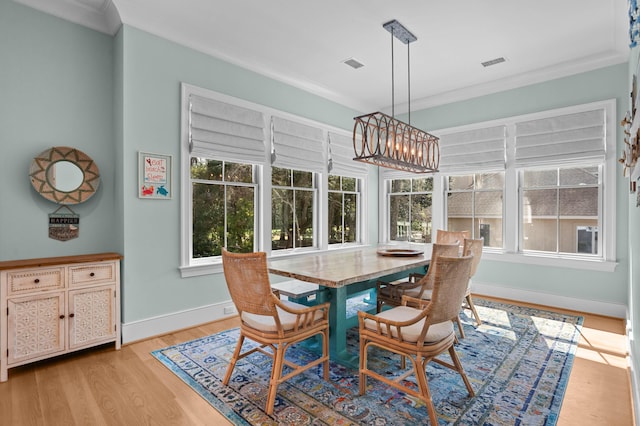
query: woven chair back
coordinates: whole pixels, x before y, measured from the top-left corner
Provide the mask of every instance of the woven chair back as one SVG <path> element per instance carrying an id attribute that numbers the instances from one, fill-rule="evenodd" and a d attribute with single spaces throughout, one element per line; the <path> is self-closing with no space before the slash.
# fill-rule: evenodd
<path id="1" fill-rule="evenodd" d="M 431 311 L 428 318 L 429 324 L 436 324 L 456 318 L 459 313 L 462 302 L 465 296 L 472 260 L 472 256 L 457 257 L 446 257 L 442 256 L 438 258 L 434 273 L 434 288 L 431 301 Z"/>
<path id="2" fill-rule="evenodd" d="M 459 253 L 459 247 L 456 242 L 449 244 L 442 244 L 436 243 L 432 245 L 432 252 L 429 267 L 425 276 L 419 281 L 423 288 L 432 290 L 434 281 L 436 266 L 439 258 L 443 256 L 448 257 L 457 257 Z"/>
<path id="3" fill-rule="evenodd" d="M 277 316 L 277 311 L 272 296 L 272 290 L 270 284 L 266 259 L 266 253 L 262 252 L 246 253 L 232 253 L 223 248 L 222 254 L 224 275 L 230 295 L 239 313 L 246 312 L 258 315 L 264 315 Z"/>
<path id="4" fill-rule="evenodd" d="M 473 260 L 471 266 L 470 277 L 474 276 L 476 272 L 482 256 L 483 250 L 484 240 L 483 238 L 477 239 L 468 239 L 468 238 L 464 240 L 463 255 L 466 256 L 473 255 Z"/>
<path id="5" fill-rule="evenodd" d="M 468 239 L 472 237 L 471 236 L 470 231 L 466 230 L 462 231 L 451 231 L 440 229 L 438 229 L 436 233 L 436 243 L 449 244 L 458 244 L 462 246 L 464 242 L 464 239 Z"/>

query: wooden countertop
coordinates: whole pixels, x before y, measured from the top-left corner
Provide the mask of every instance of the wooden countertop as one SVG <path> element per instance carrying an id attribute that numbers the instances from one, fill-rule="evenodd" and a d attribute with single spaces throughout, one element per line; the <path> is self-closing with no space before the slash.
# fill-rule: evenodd
<path id="1" fill-rule="evenodd" d="M 329 287 L 337 288 L 357 282 L 368 280 L 427 265 L 431 256 L 431 245 L 424 247 L 424 254 L 404 257 L 384 256 L 377 254 L 377 249 L 369 247 L 350 251 L 332 251 L 302 255 L 297 257 L 284 259 L 272 259 L 268 263 L 270 273 L 310 282 Z"/>
<path id="2" fill-rule="evenodd" d="M 61 265 L 62 264 L 84 263 L 97 262 L 111 260 L 120 260 L 124 258 L 121 254 L 112 252 L 106 253 L 87 254 L 79 255 L 41 258 L 27 259 L 4 261 L 0 262 L 0 270 L 37 267 Z"/>

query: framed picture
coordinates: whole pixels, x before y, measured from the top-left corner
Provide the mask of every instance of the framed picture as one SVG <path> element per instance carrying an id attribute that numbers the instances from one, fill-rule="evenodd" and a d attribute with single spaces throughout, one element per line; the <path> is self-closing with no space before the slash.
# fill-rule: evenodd
<path id="1" fill-rule="evenodd" d="M 139 156 L 138 160 L 139 164 L 138 195 L 139 198 L 153 199 L 171 199 L 172 195 L 171 175 L 172 171 L 172 157 L 169 155 L 165 155 L 143 152 L 139 152 Z"/>

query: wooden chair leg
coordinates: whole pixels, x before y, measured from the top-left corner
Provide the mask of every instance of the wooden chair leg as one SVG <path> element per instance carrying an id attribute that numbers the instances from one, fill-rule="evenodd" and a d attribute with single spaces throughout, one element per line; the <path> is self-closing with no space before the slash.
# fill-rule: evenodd
<path id="1" fill-rule="evenodd" d="M 467 295 L 466 298 L 467 303 L 472 312 L 478 326 L 482 324 L 480 317 L 476 309 L 472 299 L 471 295 Z"/>
<path id="2" fill-rule="evenodd" d="M 429 362 L 423 358 L 414 360 L 411 358 L 413 364 L 414 372 L 421 393 L 428 411 L 430 422 L 431 425 L 439 425 L 437 414 L 432 399 L 426 375 L 426 364 Z"/>
<path id="3" fill-rule="evenodd" d="M 269 385 L 268 396 L 265 412 L 269 415 L 273 414 L 278 385 L 282 376 L 282 372 L 284 361 L 284 354 L 285 350 L 283 344 L 278 344 L 276 347 L 276 351 L 274 355 L 270 381 Z"/>
<path id="4" fill-rule="evenodd" d="M 461 376 L 470 396 L 473 397 L 476 395 L 467 376 L 463 368 L 456 351 L 452 345 L 449 349 L 449 353 L 455 367 L 458 372 Z"/>
<path id="5" fill-rule="evenodd" d="M 456 323 L 457 323 L 460 336 L 461 339 L 464 339 L 465 337 L 463 326 L 459 316 L 457 317 L 456 318 Z"/>
<path id="6" fill-rule="evenodd" d="M 225 386 L 228 385 L 230 379 L 234 368 L 237 361 L 239 357 L 240 353 L 245 337 L 241 334 L 238 340 L 235 350 L 224 378 L 223 383 Z"/>
<path id="7" fill-rule="evenodd" d="M 367 355 L 366 344 L 365 340 L 361 336 L 360 341 L 360 353 L 359 372 L 360 370 L 359 377 L 359 395 L 364 395 L 366 391 L 367 383 L 367 375 L 363 371 L 367 369 Z"/>
<path id="8" fill-rule="evenodd" d="M 325 360 L 323 364 L 323 377 L 325 381 L 329 381 L 329 330 L 327 329 L 322 333 L 323 345 L 323 356 Z"/>

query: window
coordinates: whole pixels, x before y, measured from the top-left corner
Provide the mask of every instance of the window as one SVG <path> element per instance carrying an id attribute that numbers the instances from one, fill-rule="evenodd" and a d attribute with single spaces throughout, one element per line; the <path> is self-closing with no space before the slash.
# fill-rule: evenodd
<path id="1" fill-rule="evenodd" d="M 358 224 L 360 215 L 360 180 L 355 178 L 335 175 L 329 175 L 328 180 L 328 241 L 329 245 L 336 244 L 354 243 L 360 241 Z"/>
<path id="2" fill-rule="evenodd" d="M 262 182 L 261 174 L 267 162 L 268 153 L 265 141 L 265 118 L 263 113 L 249 105 L 235 104 L 232 99 L 222 96 L 211 96 L 211 92 L 183 84 L 182 94 L 181 207 L 181 262 L 182 276 L 190 276 L 208 272 L 207 266 L 220 261 L 221 250 L 224 246 L 233 251 L 244 252 L 258 250 L 261 232 L 259 196 Z M 186 268 L 193 268 L 189 273 Z"/>
<path id="3" fill-rule="evenodd" d="M 477 128 L 465 129 L 446 134 L 441 137 L 442 153 L 440 170 L 444 176 L 443 180 L 444 208 L 444 221 L 448 230 L 457 231 L 469 230 L 473 238 L 484 238 L 484 246 L 502 250 L 504 243 L 503 229 L 506 152 L 507 126 L 501 123 L 482 125 Z"/>
<path id="4" fill-rule="evenodd" d="M 389 220 L 389 228 L 388 233 L 390 241 L 407 241 L 421 243 L 430 243 L 432 239 L 432 212 L 433 178 L 423 178 L 392 179 L 387 182 L 390 186 L 389 197 L 389 210 L 388 214 Z"/>
<path id="5" fill-rule="evenodd" d="M 599 227 L 599 211 L 601 188 L 600 167 L 596 166 L 572 167 L 522 171 L 521 197 L 522 251 L 537 251 L 561 254 L 598 254 L 596 231 Z"/>
<path id="6" fill-rule="evenodd" d="M 520 252 L 536 251 L 551 254 L 587 257 L 597 255 L 602 258 L 600 243 L 594 236 L 595 247 L 590 240 L 589 251 L 579 249 L 575 239 L 580 226 L 602 229 L 603 181 L 606 153 L 606 122 L 607 112 L 605 108 L 600 107 L 549 115 L 520 121 L 515 124 L 515 165 L 519 170 L 518 179 L 520 190 Z"/>
<path id="7" fill-rule="evenodd" d="M 448 189 L 446 193 L 446 207 L 447 229 L 454 231 L 470 230 L 473 238 L 484 237 L 484 246 L 502 248 L 503 244 L 502 238 L 503 220 L 502 222 L 503 207 L 504 172 L 490 172 L 448 177 Z M 490 228 L 494 230 L 493 234 L 490 233 Z"/>
<path id="8" fill-rule="evenodd" d="M 379 232 L 382 241 L 399 240 L 420 240 L 420 220 L 416 221 L 416 212 L 428 211 L 424 235 L 424 242 L 431 242 L 430 229 L 471 230 L 474 238 L 484 238 L 485 252 L 492 260 L 607 271 L 615 269 L 616 172 L 616 100 L 607 100 L 434 131 L 440 138 L 440 165 L 430 189 L 428 202 L 418 203 L 415 198 L 418 192 L 413 184 L 413 177 L 393 171 L 380 169 L 381 224 Z"/>
<path id="9" fill-rule="evenodd" d="M 303 247 L 313 247 L 316 240 L 314 223 L 315 217 L 316 194 L 314 180 L 314 174 L 310 172 L 272 167 L 272 250 L 292 249 Z"/>
<path id="10" fill-rule="evenodd" d="M 221 255 L 222 246 L 236 252 L 258 250 L 283 257 L 297 250 L 324 250 L 341 246 L 366 243 L 365 228 L 366 216 L 362 206 L 366 204 L 366 186 L 368 179 L 368 168 L 364 163 L 354 162 L 351 135 L 343 130 L 267 107 L 183 83 L 181 101 L 181 154 L 180 180 L 181 208 L 181 277 L 187 277 L 222 272 Z M 329 199 L 339 204 L 332 203 L 331 222 L 335 225 L 329 237 Z M 330 172 L 335 177 L 331 178 L 331 192 L 328 184 Z"/>
<path id="11" fill-rule="evenodd" d="M 191 157 L 192 207 L 192 252 L 194 258 L 203 258 L 221 255 L 223 246 L 234 252 L 245 253 L 254 251 L 257 246 L 257 236 L 255 220 L 256 198 L 255 166 L 196 157 Z"/>

